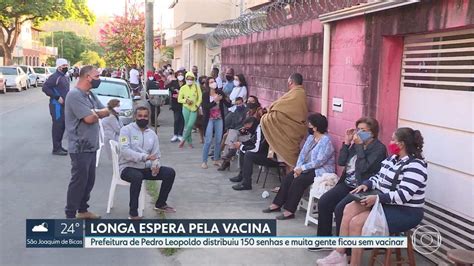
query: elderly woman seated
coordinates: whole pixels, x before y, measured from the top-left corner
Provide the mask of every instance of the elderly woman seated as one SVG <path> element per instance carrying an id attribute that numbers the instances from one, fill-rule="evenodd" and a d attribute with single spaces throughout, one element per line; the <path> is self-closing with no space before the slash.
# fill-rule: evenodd
<path id="1" fill-rule="evenodd" d="M 263 210 L 264 213 L 279 212 L 283 206 L 285 212 L 275 218 L 279 220 L 285 220 L 294 218 L 297 206 L 305 190 L 314 182 L 314 178 L 321 176 L 325 173 L 335 173 L 335 151 L 327 132 L 328 123 L 326 117 L 318 113 L 308 116 L 309 123 L 308 128 L 309 134 L 302 149 L 299 154 L 296 166 L 293 171 L 288 174 L 282 181 L 281 187 L 272 203 L 268 208 Z"/>
<path id="2" fill-rule="evenodd" d="M 346 205 L 343 214 L 340 231 L 340 236 L 360 236 L 364 225 L 377 198 L 382 205 L 390 234 L 405 232 L 415 227 L 421 222 L 424 212 L 425 191 L 427 182 L 427 164 L 422 156 L 423 138 L 420 131 L 405 127 L 396 130 L 388 147 L 392 156 L 384 160 L 378 173 L 365 181 L 350 193 L 356 193 L 372 191 L 365 196 Z M 317 265 L 347 265 L 347 259 L 344 248 L 338 248 L 324 258 L 317 260 Z M 350 265 L 360 265 L 363 249 L 353 249 Z"/>

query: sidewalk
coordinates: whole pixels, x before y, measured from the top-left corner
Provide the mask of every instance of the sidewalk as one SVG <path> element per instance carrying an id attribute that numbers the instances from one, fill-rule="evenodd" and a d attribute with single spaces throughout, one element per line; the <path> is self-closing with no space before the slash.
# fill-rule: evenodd
<path id="1" fill-rule="evenodd" d="M 177 209 L 177 213 L 167 214 L 167 218 L 174 219 L 184 219 L 188 218 L 203 219 L 273 219 L 277 214 L 265 214 L 260 211 L 267 207 L 276 195 L 270 192 L 270 198 L 263 199 L 261 195 L 264 190 L 269 190 L 280 183 L 274 173 L 269 175 L 265 189 L 262 188 L 264 173 L 257 185 L 255 183 L 258 172 L 254 171 L 253 180 L 253 191 L 234 191 L 231 187 L 233 183 L 227 179 L 238 174 L 236 161 L 232 162 L 231 171 L 219 172 L 216 167 L 209 163 L 209 169 L 200 169 L 202 148 L 198 134 L 193 134 L 194 149 L 187 148 L 179 149 L 176 143 L 169 143 L 173 130 L 172 112 L 168 110 L 168 106 L 163 107 L 159 119 L 161 125 L 158 129 L 163 165 L 173 167 L 177 173 L 174 186 L 169 198 L 168 203 Z M 316 259 L 326 256 L 330 251 L 310 252 L 305 249 L 179 249 L 171 258 L 179 265 L 315 265 Z M 290 235 L 299 236 L 316 234 L 316 229 L 314 225 L 306 227 L 304 224 L 305 210 L 296 213 L 296 219 L 277 222 L 278 235 Z M 159 218 L 158 214 L 152 210 L 152 202 L 145 209 L 145 218 Z M 430 265 L 430 263 L 419 257 L 418 265 Z M 119 200 L 126 204 L 127 200 Z M 367 257 L 363 264 L 367 264 Z"/>

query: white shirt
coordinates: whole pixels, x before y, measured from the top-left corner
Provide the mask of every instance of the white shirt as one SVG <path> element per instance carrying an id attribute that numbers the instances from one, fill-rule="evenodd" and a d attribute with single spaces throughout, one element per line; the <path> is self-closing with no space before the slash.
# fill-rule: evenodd
<path id="1" fill-rule="evenodd" d="M 233 104 L 235 104 L 235 99 L 238 97 L 242 97 L 245 103 L 247 96 L 247 90 L 245 86 L 240 86 L 242 87 L 234 87 L 229 97 Z"/>
<path id="2" fill-rule="evenodd" d="M 220 76 L 218 76 L 215 80 L 217 84 L 217 88 L 218 88 L 222 89 L 223 87 L 223 82 Z"/>
<path id="3" fill-rule="evenodd" d="M 131 69 L 129 73 L 130 79 L 129 78 L 130 83 L 135 84 L 139 84 L 139 71 L 135 69 Z"/>

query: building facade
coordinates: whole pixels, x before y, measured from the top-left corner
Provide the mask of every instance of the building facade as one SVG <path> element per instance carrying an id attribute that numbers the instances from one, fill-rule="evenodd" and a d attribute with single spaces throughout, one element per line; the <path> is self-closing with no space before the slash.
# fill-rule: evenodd
<path id="1" fill-rule="evenodd" d="M 387 145 L 395 128 L 406 126 L 421 130 L 425 141 L 424 154 L 428 163 L 429 171 L 425 217 L 421 225 L 430 225 L 440 232 L 442 239 L 441 248 L 426 256 L 434 261 L 447 261 L 446 251 L 454 248 L 471 249 L 474 241 L 474 205 L 472 199 L 474 190 L 474 2 L 467 0 L 442 0 L 435 1 L 353 1 L 353 5 L 347 5 L 348 1 L 324 1 L 332 4 L 325 6 L 316 1 L 310 1 L 313 6 L 306 7 L 317 11 L 316 15 L 302 22 L 225 40 L 222 45 L 222 65 L 231 67 L 244 74 L 249 82 L 249 94 L 255 94 L 267 105 L 286 92 L 286 80 L 291 73 L 300 72 L 304 76 L 310 110 L 327 114 L 329 121 L 329 130 L 337 149 L 341 146 L 345 130 L 352 127 L 359 117 L 370 116 L 377 118 L 381 125 L 380 139 Z M 296 11 L 288 10 L 289 17 L 298 15 Z"/>
<path id="2" fill-rule="evenodd" d="M 47 58 L 51 56 L 56 57 L 58 53 L 57 47 L 52 47 L 44 46 L 40 41 L 39 33 L 43 30 L 33 27 L 30 21 L 27 21 L 21 25 L 21 32 L 19 36 L 15 47 L 12 54 L 13 58 L 13 64 L 23 65 L 27 65 L 36 66 L 45 65 Z"/>
<path id="3" fill-rule="evenodd" d="M 163 18 L 163 24 L 166 34 L 166 46 L 174 47 L 174 57 L 172 65 L 175 70 L 181 67 L 188 69 L 195 65 L 198 66 L 200 74 L 209 74 L 213 66 L 220 67 L 220 48 L 207 49 L 206 44 L 206 39 L 208 34 L 213 31 L 219 22 L 237 17 L 239 16 L 245 2 L 233 4 L 240 1 L 224 1 L 202 0 L 169 0 L 168 2 L 164 1 L 167 5 L 167 10 L 162 15 L 167 17 L 172 22 L 168 29 Z"/>

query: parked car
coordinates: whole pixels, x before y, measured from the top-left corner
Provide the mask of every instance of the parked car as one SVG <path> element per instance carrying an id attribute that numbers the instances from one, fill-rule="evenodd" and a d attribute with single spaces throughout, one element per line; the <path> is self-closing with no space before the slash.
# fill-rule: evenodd
<path id="1" fill-rule="evenodd" d="M 38 87 L 38 77 L 32 66 L 22 65 L 20 65 L 20 66 L 24 72 L 28 75 L 28 85 L 31 86 Z"/>
<path id="2" fill-rule="evenodd" d="M 0 73 L 0 90 L 2 93 L 6 93 L 6 80 L 1 72 Z"/>
<path id="3" fill-rule="evenodd" d="M 132 96 L 130 92 L 131 90 L 128 84 L 124 80 L 115 78 L 104 77 L 100 77 L 101 82 L 98 88 L 92 89 L 92 94 L 93 92 L 105 107 L 111 99 L 116 99 L 120 100 L 121 111 L 119 114 L 119 118 L 124 125 L 130 124 L 133 120 L 133 101 Z"/>
<path id="4" fill-rule="evenodd" d="M 47 79 L 51 74 L 47 68 L 45 67 L 33 67 L 33 69 L 35 72 L 38 78 L 37 81 L 39 83 L 37 84 L 42 86 Z"/>
<path id="5" fill-rule="evenodd" d="M 9 89 L 15 89 L 20 92 L 23 89 L 27 89 L 28 87 L 28 77 L 21 67 L 17 66 L 2 66 L 1 68 L 0 66 L 0 71 L 6 79 L 6 88 Z"/>
<path id="6" fill-rule="evenodd" d="M 45 67 L 47 68 L 50 75 L 56 72 L 57 68 L 53 67 Z"/>

